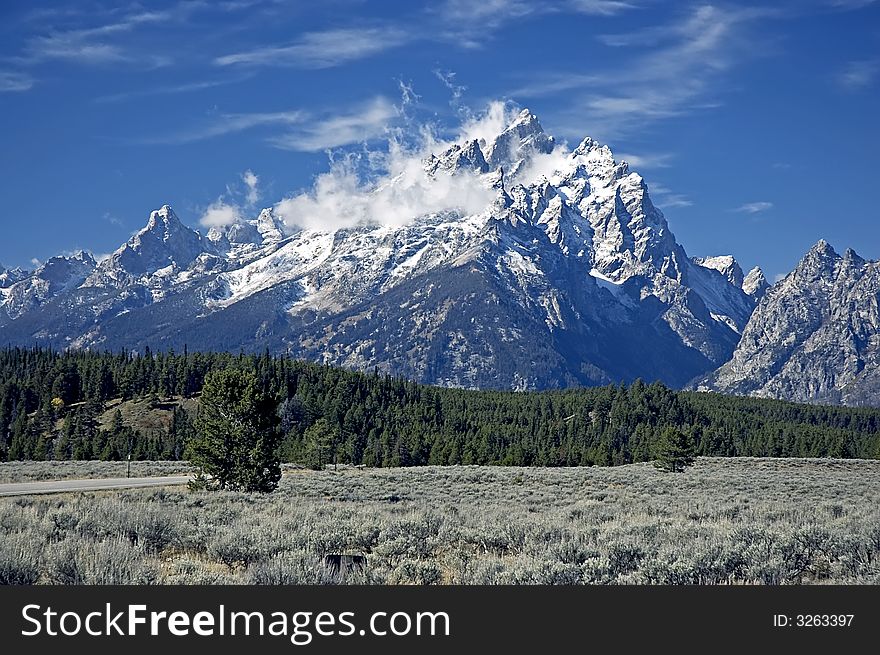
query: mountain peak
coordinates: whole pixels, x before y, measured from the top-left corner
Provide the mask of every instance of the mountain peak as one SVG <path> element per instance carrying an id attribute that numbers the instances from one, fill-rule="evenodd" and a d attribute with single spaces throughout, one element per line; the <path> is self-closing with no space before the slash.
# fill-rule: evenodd
<path id="1" fill-rule="evenodd" d="M 547 154 L 553 151 L 556 144 L 555 139 L 545 133 L 537 117 L 527 109 L 523 109 L 511 123 L 484 148 L 485 159 L 491 169 L 496 169 L 502 166 L 516 168 L 525 160 L 535 153 Z"/>
<path id="2" fill-rule="evenodd" d="M 748 295 L 757 300 L 761 298 L 769 287 L 769 285 L 761 268 L 755 265 L 745 277 L 741 285 L 742 290 Z"/>
<path id="3" fill-rule="evenodd" d="M 151 212 L 146 229 L 153 230 L 161 225 L 167 228 L 173 225 L 180 224 L 180 221 L 170 205 L 165 204 L 159 209 Z"/>
<path id="4" fill-rule="evenodd" d="M 855 252 L 855 250 L 851 248 L 847 248 L 845 252 L 843 257 L 843 261 L 847 264 L 853 266 L 860 266 L 864 264 L 865 260 Z"/>
<path id="5" fill-rule="evenodd" d="M 831 245 L 824 239 L 820 239 L 809 251 L 809 253 L 815 253 L 820 254 L 824 256 L 835 256 L 836 258 L 837 254 Z"/>
<path id="6" fill-rule="evenodd" d="M 528 108 L 524 108 L 508 126 L 505 131 L 513 129 L 521 125 L 526 126 L 535 131 L 539 131 L 543 132 L 543 128 L 541 126 L 536 115 L 531 112 Z"/>
<path id="7" fill-rule="evenodd" d="M 271 208 L 264 208 L 260 213 L 256 221 L 256 228 L 262 238 L 263 242 L 279 241 L 284 238 L 284 224 L 274 215 L 274 210 Z"/>
<path id="8" fill-rule="evenodd" d="M 732 284 L 737 287 L 742 287 L 744 280 L 744 275 L 742 270 L 735 258 L 731 255 L 720 255 L 722 256 L 702 257 L 694 257 L 693 260 L 697 265 L 718 271 Z"/>

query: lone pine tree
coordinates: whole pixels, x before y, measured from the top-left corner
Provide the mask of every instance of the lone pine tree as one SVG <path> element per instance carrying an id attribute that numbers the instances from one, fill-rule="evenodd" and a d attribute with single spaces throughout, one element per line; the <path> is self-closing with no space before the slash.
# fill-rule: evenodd
<path id="1" fill-rule="evenodd" d="M 695 447 L 691 438 L 688 434 L 674 427 L 668 427 L 663 429 L 654 447 L 654 465 L 658 468 L 673 472 L 680 472 L 693 463 Z"/>
<path id="2" fill-rule="evenodd" d="M 202 472 L 200 479 L 207 487 L 252 492 L 269 492 L 275 489 L 281 476 L 280 463 L 277 453 L 278 438 L 274 403 L 259 387 L 256 375 L 249 370 L 227 369 L 209 373 L 206 377 L 201 400 L 201 409 L 196 422 L 196 436 L 188 445 L 188 457 Z"/>

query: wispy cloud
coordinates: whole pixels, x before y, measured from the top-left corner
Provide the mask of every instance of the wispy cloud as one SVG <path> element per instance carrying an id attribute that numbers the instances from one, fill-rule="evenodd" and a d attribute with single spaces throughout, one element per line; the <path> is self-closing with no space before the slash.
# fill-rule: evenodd
<path id="1" fill-rule="evenodd" d="M 512 97 L 523 98 L 574 92 L 577 99 L 574 108 L 556 113 L 560 131 L 566 135 L 582 135 L 586 131 L 605 140 L 643 129 L 650 123 L 719 105 L 719 100 L 715 97 L 722 88 L 718 82 L 722 75 L 742 59 L 755 54 L 749 28 L 760 19 L 775 15 L 774 10 L 742 7 L 724 8 L 706 5 L 695 8 L 672 22 L 620 34 L 599 37 L 608 46 L 625 47 L 625 51 L 613 60 L 622 61 L 620 65 L 586 75 L 577 71 L 571 76 L 559 71 L 539 84 L 529 83 L 511 93 Z"/>
<path id="2" fill-rule="evenodd" d="M 476 48 L 483 47 L 495 32 L 511 22 L 546 14 L 577 13 L 598 16 L 611 16 L 636 8 L 635 4 L 619 0 L 546 0 L 542 2 L 535 2 L 531 0 L 444 0 L 428 11 L 438 18 L 441 27 L 440 32 L 436 35 L 461 47 Z"/>
<path id="3" fill-rule="evenodd" d="M 590 74 L 574 73 L 561 73 L 549 71 L 540 75 L 532 75 L 529 80 L 520 86 L 512 89 L 508 92 L 509 96 L 515 98 L 531 98 L 549 96 L 574 90 L 581 90 L 594 84 L 603 84 L 608 82 L 604 76 Z"/>
<path id="4" fill-rule="evenodd" d="M 625 161 L 634 167 L 639 168 L 648 169 L 667 168 L 671 166 L 671 161 L 674 157 L 673 153 L 644 153 L 640 154 L 626 153 L 621 152 L 616 155 L 617 159 Z"/>
<path id="5" fill-rule="evenodd" d="M 248 169 L 242 175 L 242 180 L 247 189 L 245 196 L 245 200 L 249 206 L 255 205 L 258 201 L 260 197 L 259 186 L 259 178 L 252 170 Z"/>
<path id="6" fill-rule="evenodd" d="M 210 80 L 160 87 L 139 89 L 96 97 L 93 102 L 100 103 L 114 103 L 134 99 L 162 95 L 174 95 L 184 93 L 190 93 L 240 82 L 251 76 L 237 76 L 226 79 Z"/>
<path id="7" fill-rule="evenodd" d="M 453 71 L 447 71 L 436 69 L 433 72 L 435 76 L 447 89 L 451 94 L 449 103 L 451 107 L 458 111 L 466 109 L 462 103 L 462 99 L 468 87 L 457 83 L 456 78 L 456 73 Z"/>
<path id="8" fill-rule="evenodd" d="M 413 36 L 405 30 L 395 27 L 373 27 L 369 28 L 348 28 L 306 33 L 292 44 L 280 46 L 266 47 L 225 55 L 214 59 L 215 64 L 222 66 L 258 66 L 291 67 L 307 69 L 321 69 L 334 67 L 355 60 L 362 59 L 405 44 L 413 40 Z"/>
<path id="9" fill-rule="evenodd" d="M 392 102 L 383 97 L 378 97 L 367 103 L 356 107 L 342 114 L 330 115 L 303 123 L 289 133 L 270 139 L 271 143 L 281 149 L 310 152 L 320 151 L 345 145 L 367 141 L 385 134 L 392 120 L 398 116 L 398 112 Z"/>
<path id="10" fill-rule="evenodd" d="M 610 16 L 619 14 L 619 13 L 637 8 L 637 4 L 616 0 L 570 0 L 568 4 L 574 11 L 593 15 Z"/>
<path id="11" fill-rule="evenodd" d="M 26 91 L 32 88 L 34 84 L 34 80 L 31 76 L 24 73 L 3 71 L 0 71 L 0 92 L 21 92 Z"/>
<path id="12" fill-rule="evenodd" d="M 733 210 L 740 213 L 755 214 L 767 211 L 773 208 L 774 204 L 772 202 L 764 201 L 758 201 L 754 202 L 746 203 Z"/>
<path id="13" fill-rule="evenodd" d="M 129 34 L 139 27 L 181 19 L 187 16 L 197 7 L 199 3 L 181 3 L 163 11 L 136 11 L 99 25 L 69 29 L 50 28 L 47 33 L 31 37 L 26 43 L 23 54 L 15 59 L 24 64 L 35 64 L 51 60 L 68 60 L 83 64 L 135 63 L 152 67 L 167 65 L 170 61 L 169 57 L 151 53 L 147 54 L 131 52 L 122 37 Z"/>
<path id="14" fill-rule="evenodd" d="M 123 223 L 121 219 L 115 215 L 109 212 L 105 212 L 103 215 L 103 219 L 110 224 L 118 227 L 122 227 Z"/>
<path id="15" fill-rule="evenodd" d="M 685 195 L 674 192 L 663 184 L 654 182 L 649 184 L 649 190 L 652 200 L 658 205 L 664 208 L 688 207 L 693 206 L 694 202 Z"/>
<path id="16" fill-rule="evenodd" d="M 240 132 L 263 126 L 287 126 L 301 123 L 308 118 L 308 113 L 298 110 L 277 112 L 220 114 L 211 118 L 208 124 L 162 136 L 154 136 L 136 140 L 139 144 L 182 144 L 200 141 Z"/>
<path id="17" fill-rule="evenodd" d="M 880 72 L 880 59 L 849 62 L 837 78 L 840 85 L 849 90 L 860 90 L 873 85 Z"/>
<path id="18" fill-rule="evenodd" d="M 860 9 L 871 5 L 876 4 L 877 0 L 829 0 L 828 3 L 832 7 L 840 9 L 849 10 Z"/>
<path id="19" fill-rule="evenodd" d="M 477 22 L 484 29 L 494 29 L 504 22 L 543 12 L 548 10 L 550 3 L 538 3 L 527 0 L 485 0 L 478 2 L 471 0 L 446 0 L 436 5 L 435 12 L 446 22 L 463 26 L 469 26 Z"/>
<path id="20" fill-rule="evenodd" d="M 448 23 L 463 25 L 476 24 L 483 30 L 496 28 L 509 21 L 547 13 L 578 13 L 609 16 L 636 8 L 635 4 L 619 0 L 548 0 L 544 2 L 535 2 L 531 0 L 483 0 L 479 2 L 472 0 L 444 0 L 433 11 Z"/>

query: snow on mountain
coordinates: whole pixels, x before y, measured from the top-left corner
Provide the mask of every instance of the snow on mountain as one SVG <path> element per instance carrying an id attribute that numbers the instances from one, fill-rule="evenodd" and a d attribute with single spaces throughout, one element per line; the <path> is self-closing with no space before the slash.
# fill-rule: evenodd
<path id="1" fill-rule="evenodd" d="M 183 225 L 168 205 L 151 213 L 147 226 L 107 259 L 88 271 L 76 290 L 3 327 L 11 339 L 102 347 L 179 346 L 242 349 L 269 347 L 325 362 L 366 369 L 375 367 L 428 382 L 466 386 L 533 388 L 646 377 L 678 384 L 727 362 L 755 304 L 743 289 L 743 273 L 732 257 L 690 260 L 673 235 L 662 212 L 651 203 L 648 184 L 607 148 L 588 137 L 571 151 L 544 132 L 537 117 L 524 109 L 495 134 L 469 134 L 413 167 L 407 164 L 369 190 L 330 188 L 330 201 L 319 194 L 283 202 L 253 219 L 211 229 L 205 237 Z M 322 228 L 329 208 L 345 216 L 344 227 Z"/>
<path id="2" fill-rule="evenodd" d="M 850 249 L 841 257 L 824 239 L 810 249 L 792 273 L 767 290 L 751 317 L 731 360 L 695 384 L 697 389 L 794 400 L 851 404 L 877 404 L 880 392 L 880 262 L 865 261 Z"/>

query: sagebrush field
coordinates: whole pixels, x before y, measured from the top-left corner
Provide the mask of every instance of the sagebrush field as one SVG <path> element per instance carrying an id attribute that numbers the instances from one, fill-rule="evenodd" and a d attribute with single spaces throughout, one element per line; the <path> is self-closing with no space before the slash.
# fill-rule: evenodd
<path id="1" fill-rule="evenodd" d="M 684 473 L 668 474 L 643 464 L 606 468 L 439 467 L 310 471 L 287 468 L 277 492 L 271 494 L 193 493 L 183 488 L 0 499 L 0 582 L 16 584 L 208 584 L 384 583 L 397 584 L 747 584 L 880 583 L 880 461 L 856 460 L 702 458 Z M 0 463 L 0 480 L 44 478 L 45 463 Z M 365 555 L 365 566 L 337 572 L 325 562 L 333 554 Z M 108 465 L 76 462 L 76 477 L 86 477 L 88 468 Z M 143 463 L 144 472 L 167 472 L 167 465 Z"/>

